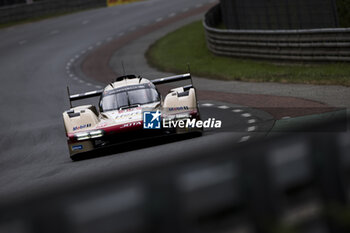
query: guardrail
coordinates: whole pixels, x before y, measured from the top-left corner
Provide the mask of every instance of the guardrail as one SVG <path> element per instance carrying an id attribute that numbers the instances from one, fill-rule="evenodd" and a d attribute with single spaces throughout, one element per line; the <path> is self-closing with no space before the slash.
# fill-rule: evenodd
<path id="1" fill-rule="evenodd" d="M 0 8 L 0 24 L 9 23 L 28 19 L 37 18 L 48 15 L 73 11 L 98 7 L 106 7 L 106 0 L 50 0 L 48 1 L 43 1 L 35 2 L 31 4 L 22 4 L 3 7 Z"/>
<path id="2" fill-rule="evenodd" d="M 3 196 L 0 201 L 0 232 L 23 233 L 44 233 L 48 232 L 61 233 L 98 233 L 102 232 L 155 233 L 200 232 L 207 233 L 238 232 L 257 232 L 261 233 L 280 232 L 314 232 L 343 233 L 350 232 L 349 219 L 350 187 L 350 135 L 346 119 L 327 125 L 321 125 L 314 128 L 318 133 L 304 133 L 287 135 L 235 147 L 228 145 L 224 147 L 208 149 L 200 152 L 192 151 L 181 155 L 181 159 L 165 162 L 156 161 L 157 165 L 127 171 L 120 173 L 97 176 L 90 176 L 74 183 L 55 183 L 56 188 L 46 189 L 44 193 L 29 192 L 25 197 L 15 201 Z"/>
<path id="3" fill-rule="evenodd" d="M 221 12 L 220 5 L 216 5 L 206 13 L 203 23 L 206 33 L 207 45 L 210 51 L 218 55 L 237 57 L 260 59 L 285 60 L 296 61 L 321 62 L 335 62 L 342 61 L 346 62 L 350 61 L 350 28 L 311 29 L 295 30 L 228 30 L 215 28 L 221 21 Z"/>

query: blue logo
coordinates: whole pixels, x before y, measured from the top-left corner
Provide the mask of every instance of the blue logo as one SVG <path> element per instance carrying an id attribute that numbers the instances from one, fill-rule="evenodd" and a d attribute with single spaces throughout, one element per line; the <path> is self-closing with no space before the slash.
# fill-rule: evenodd
<path id="1" fill-rule="evenodd" d="M 161 114 L 159 110 L 158 110 L 155 112 L 147 111 L 143 112 L 143 128 L 146 129 L 161 129 Z"/>
<path id="2" fill-rule="evenodd" d="M 72 151 L 81 150 L 83 149 L 83 145 L 74 145 L 76 146 L 72 146 Z"/>

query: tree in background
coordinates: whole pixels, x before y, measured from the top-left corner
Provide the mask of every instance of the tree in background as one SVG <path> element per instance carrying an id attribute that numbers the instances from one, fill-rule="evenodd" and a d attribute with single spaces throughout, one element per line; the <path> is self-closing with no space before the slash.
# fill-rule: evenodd
<path id="1" fill-rule="evenodd" d="M 19 4 L 31 4 L 32 2 L 43 1 L 45 0 L 0 0 L 0 7 L 3 6 L 7 6 Z"/>
<path id="2" fill-rule="evenodd" d="M 339 20 L 340 27 L 350 27 L 350 0 L 337 0 L 337 6 L 338 10 Z"/>

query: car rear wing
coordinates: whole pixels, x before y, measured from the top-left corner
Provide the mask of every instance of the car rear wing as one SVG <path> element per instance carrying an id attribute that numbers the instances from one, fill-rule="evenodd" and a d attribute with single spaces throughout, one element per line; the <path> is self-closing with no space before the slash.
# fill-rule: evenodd
<path id="1" fill-rule="evenodd" d="M 70 95 L 70 92 L 68 86 L 67 89 L 69 99 L 71 109 L 72 107 L 72 101 L 75 101 L 89 98 L 96 97 L 100 96 L 103 92 L 104 91 L 103 89 L 99 90 L 92 91 L 78 94 Z"/>
<path id="2" fill-rule="evenodd" d="M 168 77 L 161 78 L 159 79 L 151 80 L 152 83 L 156 85 L 160 84 L 164 84 L 174 82 L 187 80 L 191 80 L 191 84 L 184 87 L 184 89 L 189 89 L 193 87 L 192 78 L 190 73 L 186 73 L 186 74 L 177 75 Z M 75 101 L 89 98 L 101 96 L 100 95 L 103 93 L 104 89 L 92 91 L 84 93 L 71 95 L 70 94 L 69 88 L 67 87 L 68 96 L 69 96 L 70 107 L 72 108 L 72 101 Z"/>
<path id="3" fill-rule="evenodd" d="M 174 82 L 186 80 L 191 80 L 191 86 L 192 84 L 192 78 L 190 73 L 186 73 L 186 74 L 177 75 L 168 77 L 161 78 L 159 79 L 151 80 L 152 83 L 156 85 L 160 84 L 164 84 Z"/>

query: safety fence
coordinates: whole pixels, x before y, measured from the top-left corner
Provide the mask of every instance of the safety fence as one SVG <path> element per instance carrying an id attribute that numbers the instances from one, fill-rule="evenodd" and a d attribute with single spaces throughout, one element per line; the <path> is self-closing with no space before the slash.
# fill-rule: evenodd
<path id="1" fill-rule="evenodd" d="M 216 28 L 222 21 L 220 5 L 216 5 L 206 13 L 203 24 L 206 32 L 207 46 L 214 54 L 237 57 L 260 59 L 285 60 L 296 61 L 319 62 L 346 62 L 350 61 L 350 28 L 309 29 L 297 30 L 230 30 Z"/>
<path id="2" fill-rule="evenodd" d="M 350 184 L 350 133 L 346 129 L 346 122 L 317 127 L 317 131 L 337 129 L 334 133 L 303 133 L 283 135 L 265 140 L 235 147 L 230 145 L 200 151 L 184 152 L 180 159 L 121 173 L 87 177 L 74 185 L 68 183 L 36 195 L 32 192 L 17 201 L 9 201 L 10 197 L 2 197 L 0 207 L 0 232 L 25 233 L 64 232 L 69 233 L 150 232 L 154 233 L 197 232 L 205 233 L 242 232 L 252 233 L 283 232 L 307 232 L 341 233 L 350 232 L 349 218 Z"/>

